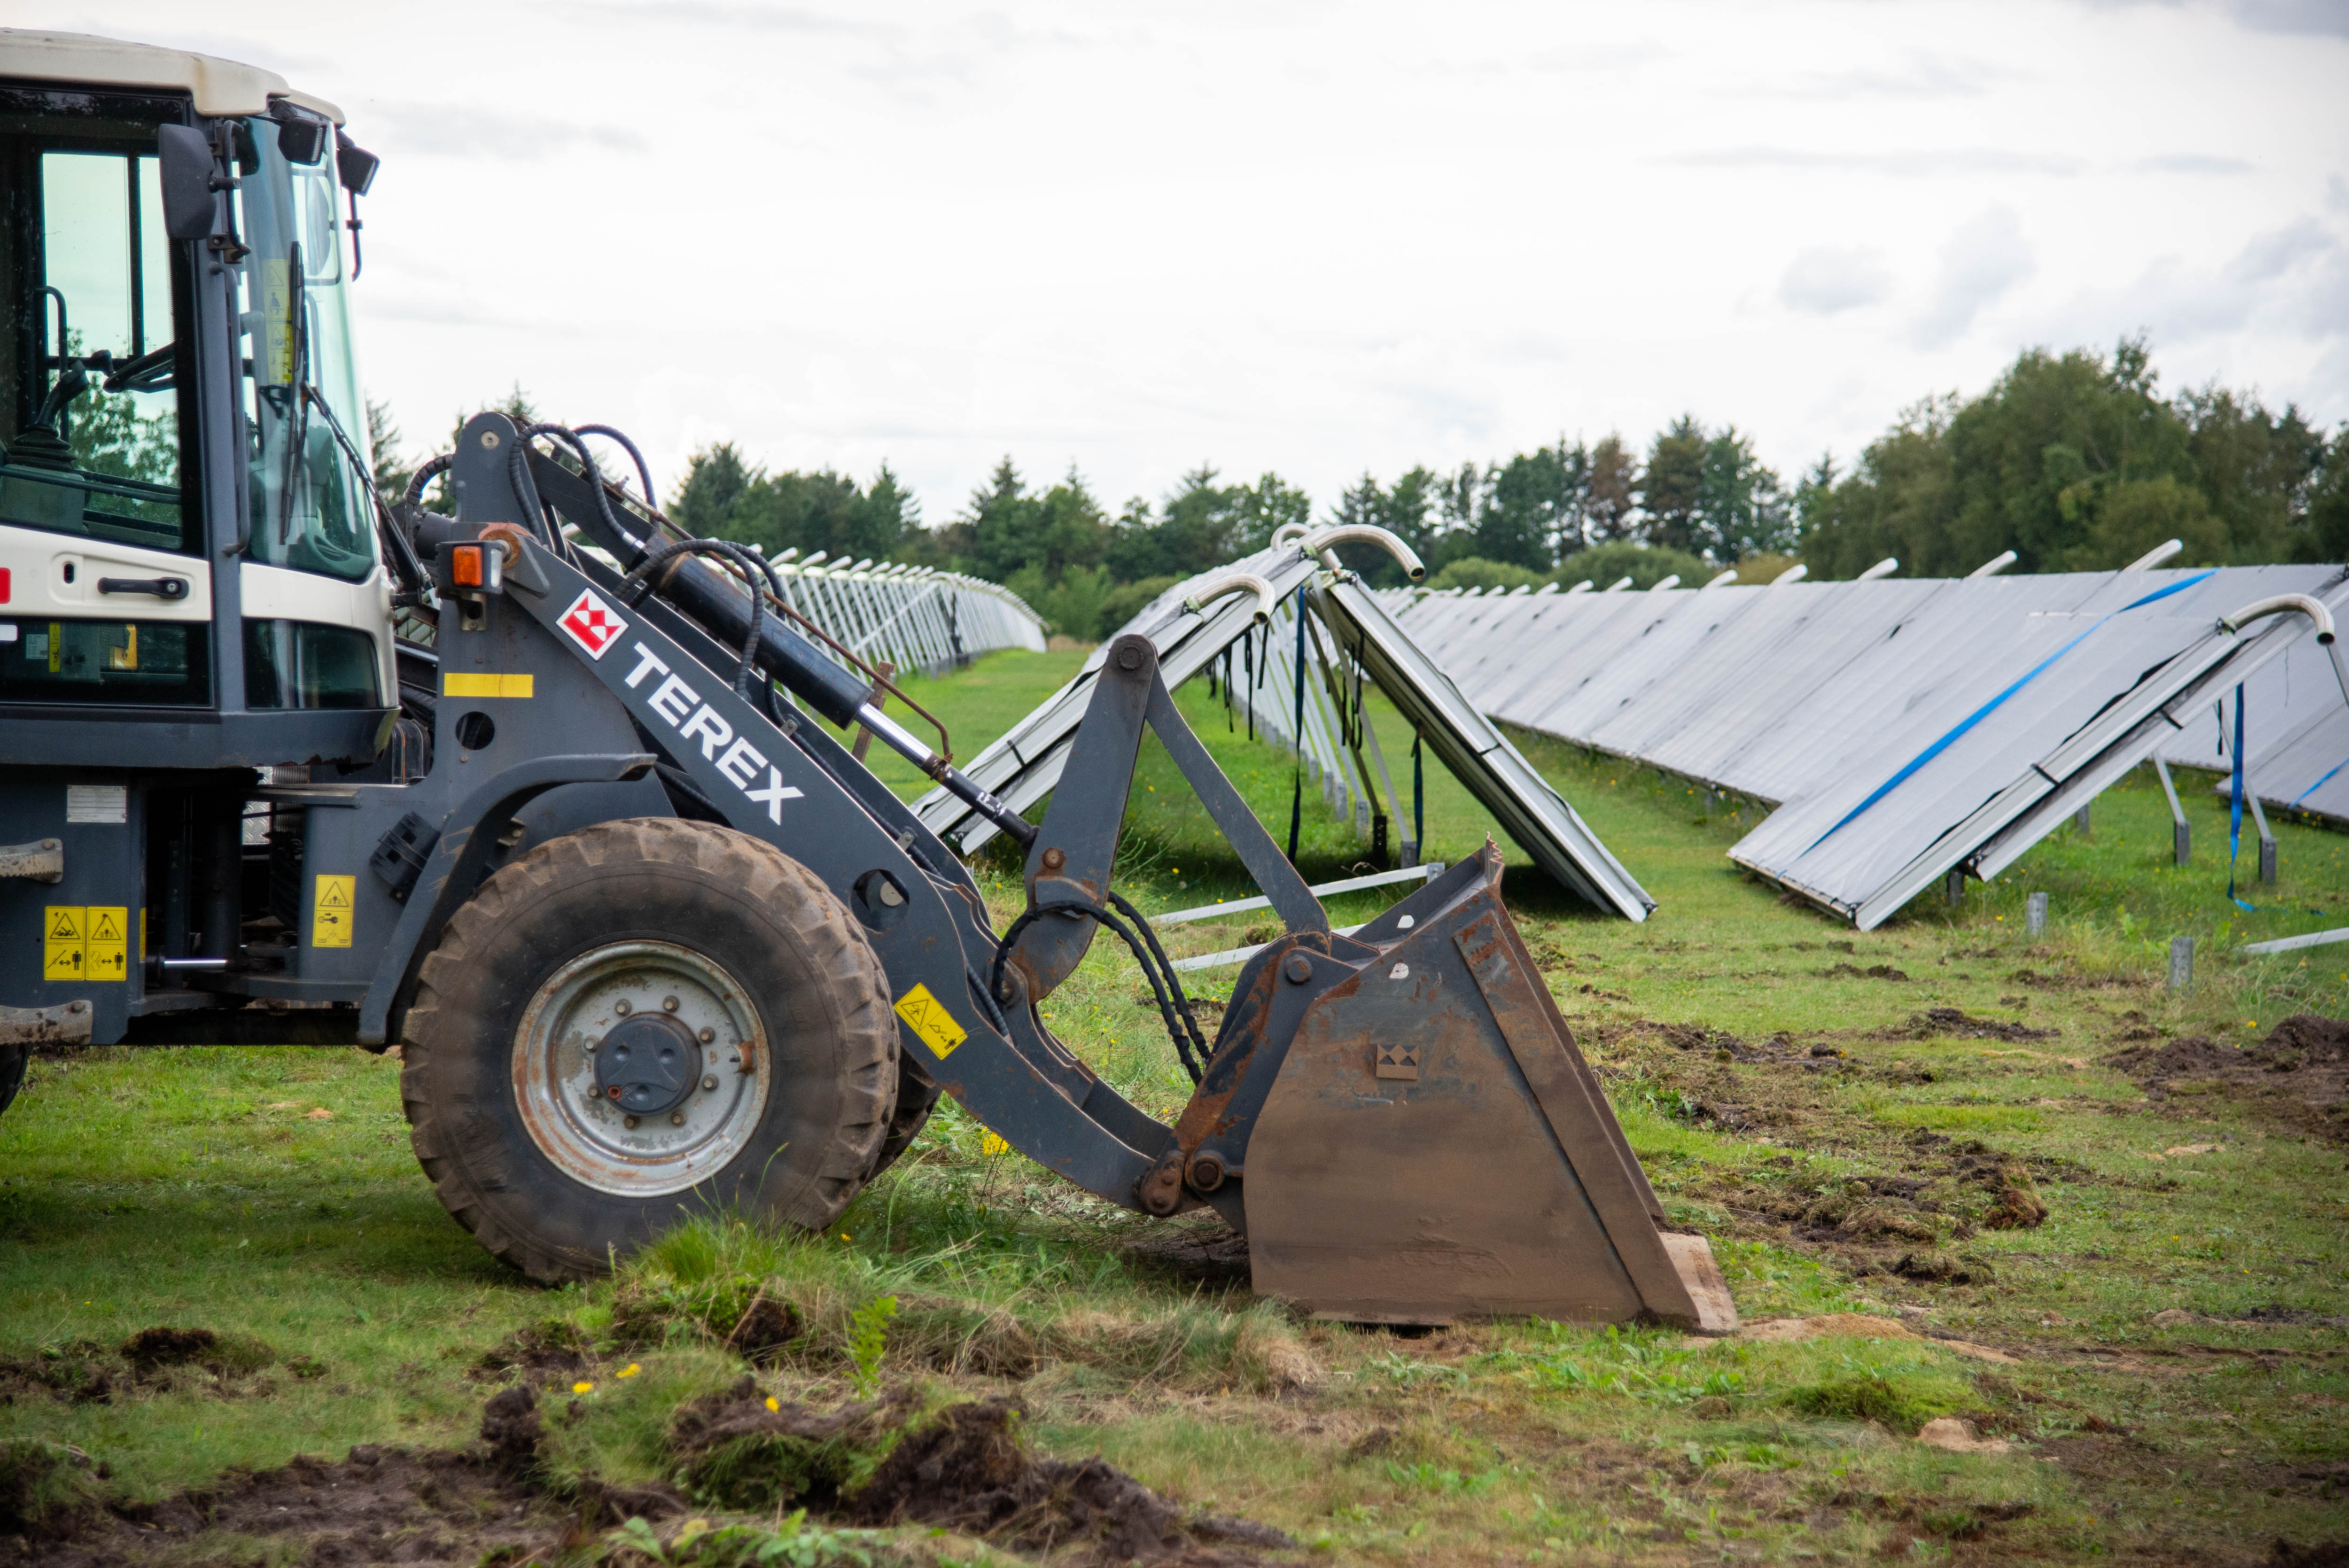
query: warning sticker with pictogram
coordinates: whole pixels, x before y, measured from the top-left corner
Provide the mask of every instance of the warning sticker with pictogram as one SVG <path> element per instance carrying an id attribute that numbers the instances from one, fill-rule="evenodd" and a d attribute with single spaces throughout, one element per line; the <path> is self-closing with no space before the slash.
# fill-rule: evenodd
<path id="1" fill-rule="evenodd" d="M 926 986 L 918 983 L 895 1003 L 895 1011 L 935 1056 L 943 1060 L 968 1037 L 967 1032 L 957 1024 Z"/>
<path id="2" fill-rule="evenodd" d="M 559 625 L 588 652 L 592 659 L 600 660 L 628 626 L 626 622 L 621 618 L 592 590 L 584 590 L 559 620 Z"/>
<path id="3" fill-rule="evenodd" d="M 43 934 L 44 959 L 43 978 L 48 981 L 73 981 L 84 979 L 87 974 L 84 948 L 87 910 L 78 906 L 47 906 L 44 913 Z"/>
<path id="4" fill-rule="evenodd" d="M 311 945 L 319 948 L 352 946 L 352 925 L 356 880 L 354 875 L 319 873 L 316 878 Z"/>
<path id="5" fill-rule="evenodd" d="M 126 981 L 129 915 L 128 906 L 89 906 L 85 913 L 85 970 L 88 979 L 103 982 Z"/>

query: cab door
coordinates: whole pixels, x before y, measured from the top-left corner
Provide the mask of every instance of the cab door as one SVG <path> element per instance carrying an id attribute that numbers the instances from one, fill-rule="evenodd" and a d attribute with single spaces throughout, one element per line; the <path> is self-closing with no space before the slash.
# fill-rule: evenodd
<path id="1" fill-rule="evenodd" d="M 41 132 L 0 137 L 0 164 L 20 198 L 6 204 L 7 232 L 0 237 L 0 307 L 8 326 L 8 352 L 0 356 L 0 702 L 181 707 L 212 704 L 212 576 L 202 545 L 202 521 L 186 498 L 181 394 L 191 363 L 176 330 L 175 247 L 163 230 L 153 121 L 98 114 Z"/>

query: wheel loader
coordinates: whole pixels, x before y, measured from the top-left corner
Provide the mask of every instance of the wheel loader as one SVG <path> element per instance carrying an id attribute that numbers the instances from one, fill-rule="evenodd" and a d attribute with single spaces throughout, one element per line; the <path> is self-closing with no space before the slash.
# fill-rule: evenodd
<path id="1" fill-rule="evenodd" d="M 1212 1209 L 1247 1239 L 1255 1289 L 1328 1318 L 1407 1325 L 1506 1314 L 1724 1329 L 1734 1317 L 1703 1239 L 1671 1230 L 1504 906 L 1491 843 L 1352 934 L 1341 934 L 1175 710 L 1146 634 L 1114 642 L 1050 809 L 1030 824 L 961 775 L 947 751 L 881 711 L 885 681 L 793 618 L 761 556 L 680 531 L 597 464 L 599 434 L 480 413 L 400 497 L 374 490 L 349 305 L 363 266 L 357 206 L 378 168 L 333 105 L 236 63 L 74 35 L 0 33 L 0 290 L 8 325 L 0 407 L 0 1078 L 13 1097 L 31 1049 L 165 1041 L 396 1044 L 413 1146 L 440 1200 L 487 1250 L 536 1279 L 589 1276 L 689 1214 L 722 1209 L 802 1227 L 825 1226 L 916 1138 L 942 1092 L 1041 1167 L 1112 1203 L 1157 1217 Z M 1210 1039 L 1147 923 L 1112 884 L 1118 837 L 1143 728 L 1159 737 L 1287 927 L 1247 965 Z M 1105 930 L 1133 952 L 1196 1091 L 1171 1128 L 1131 1103 L 1046 1027 L 1037 1010 Z M 997 825 L 1025 854 L 1026 910 L 999 934 L 968 868 L 818 720 L 875 737 Z M 1196 604 L 1264 587 L 1244 575 L 1200 583 Z"/>

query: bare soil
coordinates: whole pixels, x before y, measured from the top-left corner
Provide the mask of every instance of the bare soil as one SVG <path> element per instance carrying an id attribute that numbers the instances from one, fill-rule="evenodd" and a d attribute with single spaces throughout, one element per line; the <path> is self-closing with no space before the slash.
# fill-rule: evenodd
<path id="1" fill-rule="evenodd" d="M 2240 1049 L 2202 1036 L 2185 1036 L 2163 1042 L 2132 1044 L 2102 1058 L 2105 1064 L 2128 1074 L 2155 1100 L 2172 1101 L 2216 1092 L 2239 1100 L 2281 1122 L 2349 1144 L 2349 1022 L 2304 1014 L 2285 1018 L 2261 1040 Z"/>
<path id="2" fill-rule="evenodd" d="M 1247 1547 L 1283 1549 L 1296 1544 L 1285 1533 L 1251 1521 L 1186 1512 L 1099 1458 L 1074 1462 L 1031 1454 L 1019 1430 L 1026 1410 L 1018 1399 L 1001 1397 L 954 1405 L 924 1416 L 911 1392 L 827 1411 L 767 1398 L 748 1377 L 726 1393 L 693 1402 L 679 1411 L 668 1441 L 689 1473 L 723 1474 L 736 1486 L 762 1480 L 795 1491 L 783 1500 L 864 1528 L 920 1522 L 1040 1554 L 1081 1544 L 1083 1557 L 1103 1562 L 1234 1566 L 1260 1561 Z M 826 1460 L 885 1442 L 892 1444 L 869 1476 L 843 1490 Z M 764 1479 L 750 1471 L 761 1461 L 773 1472 Z"/>
<path id="3" fill-rule="evenodd" d="M 299 1562 L 321 1567 L 378 1563 L 472 1566 L 503 1547 L 515 1558 L 559 1543 L 571 1531 L 571 1522 L 549 1509 L 545 1500 L 481 1456 L 469 1453 L 360 1446 L 339 1465 L 304 1456 L 277 1470 L 254 1473 L 231 1472 L 217 1482 L 150 1508 L 125 1507 L 73 1521 L 62 1541 L 21 1534 L 0 1542 L 0 1563 L 44 1564 L 44 1568 L 126 1568 L 187 1560 L 199 1539 L 223 1535 L 302 1542 Z"/>

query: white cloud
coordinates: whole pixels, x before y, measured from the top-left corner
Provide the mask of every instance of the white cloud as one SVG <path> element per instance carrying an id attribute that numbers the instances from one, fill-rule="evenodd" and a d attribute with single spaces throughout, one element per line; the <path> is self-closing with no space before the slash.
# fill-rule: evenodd
<path id="1" fill-rule="evenodd" d="M 729 438 L 760 462 L 868 474 L 885 458 L 944 519 L 1006 452 L 1040 479 L 1077 461 L 1106 498 L 1161 494 L 1204 459 L 1236 476 L 1277 469 L 1326 503 L 1361 474 L 1502 458 L 1568 433 L 1646 439 L 1683 409 L 1752 431 L 1768 461 L 1792 475 L 1826 448 L 1849 454 L 1929 391 L 1982 387 L 2025 345 L 2100 346 L 2145 325 L 2170 385 L 2222 375 L 2332 424 L 2349 416 L 2339 252 L 2314 237 L 2349 232 L 2348 45 L 2316 14 L 2217 0 L 2123 5 L 1654 0 L 1640 7 L 1386 0 L 1145 0 L 1091 9 L 1062 1 L 588 0 L 555 8 L 450 0 L 345 0 L 229 37 L 197 37 L 179 0 L 15 0 L 10 22 L 191 45 L 271 68 L 348 110 L 355 139 L 382 154 L 358 297 L 365 380 L 418 437 L 519 381 L 552 416 L 626 428 L 670 485 L 695 447 Z"/>
<path id="2" fill-rule="evenodd" d="M 1824 316 L 1883 301 L 1892 290 L 1891 271 L 1884 253 L 1876 247 L 1812 246 L 1795 256 L 1779 282 L 1778 298 L 1789 308 Z"/>
<path id="3" fill-rule="evenodd" d="M 1939 272 L 1925 310 L 1914 325 L 1914 335 L 1920 346 L 1939 349 L 1964 335 L 1982 310 L 1998 301 L 2033 273 L 2036 263 L 2013 209 L 2001 205 L 1988 209 L 1955 231 L 1942 248 Z"/>

